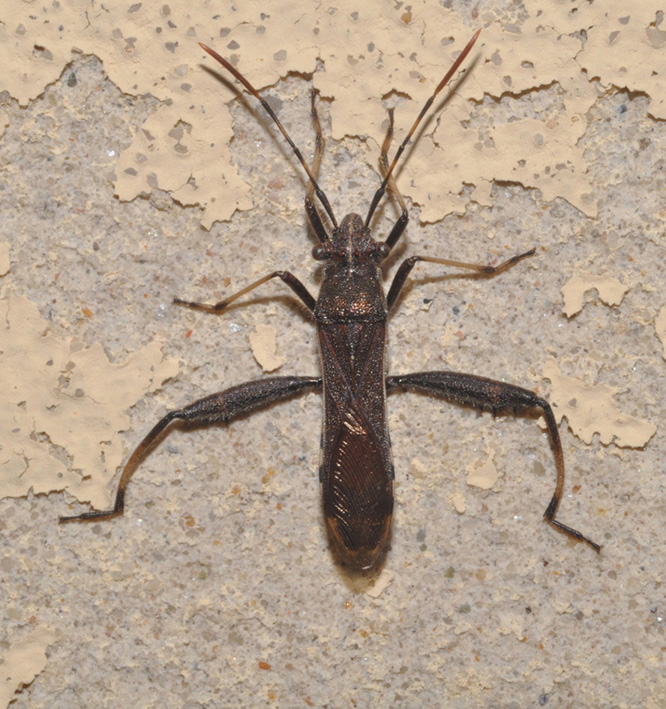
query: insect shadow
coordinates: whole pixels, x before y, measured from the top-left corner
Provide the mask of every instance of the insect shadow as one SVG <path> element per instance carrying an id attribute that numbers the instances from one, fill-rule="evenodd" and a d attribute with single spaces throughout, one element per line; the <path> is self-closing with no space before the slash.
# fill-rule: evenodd
<path id="1" fill-rule="evenodd" d="M 389 544 L 394 501 L 393 490 L 394 476 L 386 409 L 387 392 L 411 390 L 481 410 L 541 412 L 545 420 L 556 469 L 556 488 L 543 516 L 557 530 L 600 551 L 600 546 L 578 531 L 555 518 L 564 488 L 564 459 L 557 425 L 549 403 L 525 388 L 475 375 L 448 371 L 433 371 L 387 376 L 385 362 L 387 320 L 416 262 L 439 264 L 487 278 L 500 274 L 536 252 L 534 248 L 494 266 L 423 255 L 408 256 L 398 267 L 386 294 L 384 290 L 382 265 L 401 238 L 409 219 L 406 203 L 396 185 L 394 173 L 404 151 L 441 90 L 449 83 L 477 40 L 480 31 L 475 34 L 428 99 L 389 164 L 388 153 L 393 137 L 394 111 L 389 108 L 387 132 L 380 151 L 381 183 L 372 200 L 365 218 L 350 212 L 339 224 L 328 199 L 316 180 L 325 148 L 314 92 L 310 108 L 315 135 L 314 159 L 310 167 L 267 102 L 241 73 L 212 49 L 200 45 L 259 101 L 291 148 L 307 176 L 305 208 L 310 225 L 318 241 L 312 252 L 315 260 L 323 264 L 323 274 L 317 298 L 290 271 L 273 271 L 214 305 L 175 298 L 173 303 L 207 313 L 222 313 L 235 301 L 272 279 L 278 278 L 294 293 L 316 321 L 321 361 L 321 376 L 270 377 L 239 384 L 167 413 L 148 433 L 131 455 L 121 474 L 113 509 L 59 518 L 61 523 L 107 519 L 123 514 L 127 486 L 140 463 L 169 430 L 178 426 L 189 428 L 228 423 L 262 408 L 307 392 L 323 393 L 324 407 L 319 476 L 328 535 L 337 559 L 353 572 L 377 568 L 381 564 Z M 387 192 L 395 198 L 402 211 L 384 241 L 372 239 L 370 226 L 377 207 Z"/>

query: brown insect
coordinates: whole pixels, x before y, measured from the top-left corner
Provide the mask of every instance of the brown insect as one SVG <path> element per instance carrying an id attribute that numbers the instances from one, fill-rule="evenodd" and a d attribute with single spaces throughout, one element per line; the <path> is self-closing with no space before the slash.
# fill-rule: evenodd
<path id="1" fill-rule="evenodd" d="M 176 304 L 211 313 L 222 313 L 231 303 L 274 277 L 282 280 L 313 315 L 317 325 L 323 377 L 293 376 L 266 378 L 234 386 L 166 414 L 139 444 L 122 471 L 113 510 L 61 517 L 60 522 L 100 520 L 123 514 L 126 488 L 136 468 L 173 421 L 198 426 L 230 422 L 257 409 L 308 391 L 324 392 L 324 412 L 320 480 L 329 535 L 343 564 L 360 571 L 377 565 L 383 557 L 389 539 L 393 507 L 393 469 L 386 410 L 387 389 L 417 390 L 460 404 L 494 411 L 539 409 L 544 415 L 557 472 L 556 489 L 543 516 L 553 527 L 599 551 L 600 546 L 555 518 L 564 486 L 564 459 L 556 422 L 549 404 L 532 392 L 521 387 L 473 375 L 444 371 L 385 376 L 386 319 L 415 263 L 422 261 L 463 269 L 485 276 L 498 275 L 535 252 L 534 248 L 493 267 L 428 256 L 411 256 L 401 263 L 386 295 L 383 290 L 381 265 L 404 232 L 410 217 L 392 174 L 404 150 L 435 99 L 461 65 L 480 34 L 476 32 L 423 107 L 389 166 L 388 151 L 393 136 L 393 111 L 389 110 L 389 125 L 379 158 L 383 179 L 364 218 L 352 212 L 339 223 L 317 180 L 324 144 L 313 91 L 311 112 L 316 138 L 314 158 L 311 170 L 273 111 L 248 80 L 213 49 L 200 45 L 260 101 L 291 147 L 309 178 L 304 207 L 319 244 L 313 248 L 313 258 L 324 264 L 324 275 L 318 298 L 313 297 L 303 283 L 287 270 L 272 272 L 215 305 L 174 299 Z M 403 211 L 384 241 L 374 241 L 369 230 L 373 215 L 386 190 L 395 197 Z M 315 195 L 333 228 L 329 233 L 315 204 Z"/>

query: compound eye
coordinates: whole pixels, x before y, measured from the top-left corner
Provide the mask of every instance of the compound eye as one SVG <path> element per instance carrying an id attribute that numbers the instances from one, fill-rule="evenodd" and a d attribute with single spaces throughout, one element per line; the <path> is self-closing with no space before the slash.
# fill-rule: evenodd
<path id="1" fill-rule="evenodd" d="M 379 242 L 376 247 L 376 250 L 379 256 L 383 259 L 389 255 L 390 251 L 389 247 L 383 242 Z"/>
<path id="2" fill-rule="evenodd" d="M 328 250 L 325 246 L 321 245 L 317 245 L 313 247 L 312 254 L 313 258 L 318 261 L 327 259 L 329 256 Z"/>

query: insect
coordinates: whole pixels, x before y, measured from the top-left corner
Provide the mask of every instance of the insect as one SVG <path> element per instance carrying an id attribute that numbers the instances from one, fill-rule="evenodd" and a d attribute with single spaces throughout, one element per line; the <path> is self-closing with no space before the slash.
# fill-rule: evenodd
<path id="1" fill-rule="evenodd" d="M 367 570 L 381 563 L 389 540 L 393 506 L 393 469 L 386 410 L 386 390 L 416 390 L 457 403 L 491 411 L 538 409 L 544 416 L 557 471 L 556 488 L 543 516 L 551 526 L 599 551 L 601 547 L 579 532 L 555 519 L 564 484 L 564 459 L 557 426 L 550 405 L 534 393 L 521 387 L 473 375 L 444 370 L 387 376 L 385 369 L 386 320 L 415 264 L 420 261 L 443 265 L 490 277 L 503 272 L 536 252 L 534 248 L 494 266 L 478 265 L 445 258 L 412 255 L 401 263 L 386 295 L 383 290 L 381 265 L 405 231 L 409 219 L 406 204 L 395 183 L 394 170 L 425 114 L 472 49 L 480 31 L 475 34 L 428 99 L 389 165 L 388 154 L 393 135 L 393 109 L 389 110 L 388 129 L 381 149 L 380 166 L 383 178 L 364 219 L 356 213 L 347 214 L 339 225 L 327 198 L 317 182 L 324 144 L 313 91 L 311 113 L 315 134 L 315 150 L 311 169 L 271 108 L 244 76 L 212 49 L 200 46 L 229 72 L 260 102 L 293 150 L 309 180 L 304 203 L 308 220 L 319 242 L 313 249 L 313 258 L 323 264 L 324 275 L 318 297 L 313 297 L 304 284 L 289 271 L 274 271 L 214 305 L 175 298 L 173 303 L 208 313 L 220 313 L 239 298 L 272 279 L 278 278 L 292 290 L 316 321 L 321 357 L 322 377 L 289 376 L 266 378 L 240 384 L 196 401 L 186 407 L 168 412 L 141 441 L 122 470 L 113 509 L 60 518 L 60 523 L 108 519 L 124 513 L 125 491 L 135 470 L 173 422 L 199 426 L 226 423 L 264 407 L 309 391 L 324 393 L 324 414 L 319 475 L 329 538 L 341 562 L 353 570 Z M 402 211 L 385 241 L 375 241 L 369 232 L 373 214 L 386 192 L 395 197 Z M 328 231 L 314 199 L 324 211 L 333 229 Z"/>

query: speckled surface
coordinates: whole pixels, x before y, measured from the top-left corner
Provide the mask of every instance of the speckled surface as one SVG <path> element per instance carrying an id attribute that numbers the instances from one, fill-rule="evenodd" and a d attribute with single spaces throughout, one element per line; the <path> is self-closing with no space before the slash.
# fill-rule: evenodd
<path id="1" fill-rule="evenodd" d="M 537 246 L 537 257 L 491 281 L 439 277 L 435 265 L 420 268 L 390 323 L 389 371 L 451 368 L 507 380 L 549 394 L 542 364 L 553 356 L 565 374 L 618 387 L 622 410 L 657 424 L 657 434 L 643 451 L 584 444 L 561 425 L 568 475 L 559 518 L 605 545 L 600 556 L 552 531 L 541 518 L 554 486 L 554 466 L 545 437 L 533 418 L 490 417 L 415 395 L 391 395 L 389 411 L 397 479 L 392 548 L 379 578 L 353 579 L 335 565 L 326 546 L 316 478 L 321 402 L 313 395 L 270 409 L 227 428 L 172 434 L 142 466 L 129 487 L 126 516 L 108 523 L 60 527 L 56 520 L 73 500 L 64 494 L 1 500 L 3 647 L 40 626 L 56 631 L 44 669 L 16 698 L 15 707 L 347 706 L 466 707 L 666 706 L 664 412 L 662 348 L 653 328 L 663 297 L 666 127 L 648 117 L 649 99 L 601 88 L 583 139 L 600 216 L 590 220 L 562 200 L 549 203 L 519 185 L 495 185 L 493 210 L 471 204 L 465 215 L 420 228 L 416 212 L 391 267 L 407 254 L 424 253 L 484 263 Z M 157 102 L 118 93 L 94 58 L 77 58 L 58 83 L 25 110 L 8 102 L 9 126 L 0 146 L 1 241 L 11 242 L 11 273 L 2 280 L 3 294 L 23 294 L 38 305 L 51 334 L 87 345 L 99 342 L 115 362 L 158 338 L 166 356 L 181 360 L 180 374 L 131 410 L 131 429 L 119 435 L 128 454 L 163 412 L 221 388 L 262 375 L 247 341 L 256 324 L 273 325 L 286 362 L 279 374 L 318 372 L 315 328 L 283 288 L 267 286 L 247 305 L 217 318 L 169 306 L 172 295 L 212 300 L 276 268 L 291 270 L 316 291 L 317 277 L 301 205 L 303 182 L 253 106 L 232 106 L 236 130 L 232 150 L 241 175 L 251 183 L 256 208 L 206 232 L 199 227 L 200 212 L 175 205 L 166 195 L 120 204 L 108 182 L 117 154 Z M 321 181 L 337 211 L 364 210 L 378 180 L 361 159 L 362 145 L 328 141 Z M 571 321 L 563 317 L 561 287 L 580 269 L 611 274 L 632 287 L 617 309 L 593 300 Z M 308 80 L 291 77 L 267 92 L 298 145 L 310 145 Z M 490 459 L 503 476 L 489 492 L 469 487 L 464 476 Z M 522 97 L 478 106 L 479 125 L 496 119 Z M 386 206 L 377 229 L 386 234 L 395 212 Z M 556 86 L 538 91 L 537 101 L 558 101 Z M 456 492 L 464 498 L 464 514 L 450 500 Z M 328 109 L 321 107 L 325 135 Z"/>

